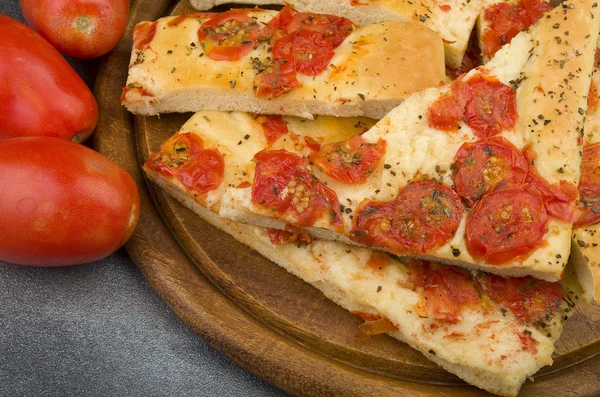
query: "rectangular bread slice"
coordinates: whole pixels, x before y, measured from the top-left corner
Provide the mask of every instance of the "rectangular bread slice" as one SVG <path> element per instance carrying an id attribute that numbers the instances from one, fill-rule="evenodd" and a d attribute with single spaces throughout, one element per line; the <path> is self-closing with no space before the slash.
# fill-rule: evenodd
<path id="1" fill-rule="evenodd" d="M 440 36 L 421 24 L 388 22 L 359 27 L 339 18 L 299 15 L 305 21 L 289 23 L 291 8 L 280 12 L 268 10 L 239 10 L 229 14 L 192 14 L 185 16 L 162 18 L 155 22 L 142 22 L 134 29 L 134 43 L 128 77 L 121 99 L 122 104 L 134 114 L 147 115 L 175 112 L 193 112 L 201 110 L 243 111 L 256 113 L 292 115 L 311 118 L 315 115 L 382 117 L 415 91 L 437 85 L 445 79 L 443 45 Z M 289 29 L 311 32 L 312 21 L 328 18 L 335 22 L 317 24 L 320 29 L 333 29 L 335 33 L 322 33 L 322 37 L 314 40 L 329 41 L 314 47 L 304 35 L 312 37 L 315 33 L 287 33 Z M 216 31 L 227 27 L 232 31 L 222 38 Z M 236 34 L 234 23 L 245 27 Z M 329 52 L 326 47 L 330 41 L 334 48 Z M 217 21 L 229 18 L 225 23 Z"/>
<path id="2" fill-rule="evenodd" d="M 180 135 L 191 135 L 183 131 L 173 137 L 148 159 L 144 169 L 148 178 L 204 219 L 323 292 L 328 298 L 366 321 L 357 331 L 364 336 L 384 332 L 424 354 L 429 359 L 473 385 L 502 396 L 516 396 L 522 384 L 543 366 L 551 364 L 555 341 L 559 338 L 563 323 L 571 314 L 581 290 L 570 269 L 560 283 L 555 284 L 530 278 L 509 279 L 413 260 L 405 261 L 397 260 L 385 253 L 329 241 L 310 240 L 297 230 L 285 232 L 236 223 L 222 218 L 206 207 L 206 197 L 191 189 L 185 176 L 191 163 L 200 166 L 196 161 L 206 161 L 206 154 L 192 148 L 188 141 L 182 141 Z M 172 147 L 171 174 L 165 169 L 153 167 L 158 157 L 164 158 L 166 146 Z M 226 171 L 226 181 L 231 181 L 232 172 Z"/>
<path id="3" fill-rule="evenodd" d="M 446 62 L 450 67 L 455 68 L 459 66 L 465 53 L 471 32 L 483 3 L 482 0 L 461 1 L 453 0 L 362 0 L 358 1 L 350 0 L 291 0 L 287 1 L 277 0 L 190 0 L 191 5 L 198 10 L 205 11 L 217 5 L 232 3 L 264 5 L 271 4 L 280 5 L 289 4 L 300 12 L 313 12 L 343 16 L 352 20 L 359 25 L 365 25 L 389 21 L 398 22 L 413 22 L 422 23 L 432 30 L 440 34 L 444 42 Z"/>

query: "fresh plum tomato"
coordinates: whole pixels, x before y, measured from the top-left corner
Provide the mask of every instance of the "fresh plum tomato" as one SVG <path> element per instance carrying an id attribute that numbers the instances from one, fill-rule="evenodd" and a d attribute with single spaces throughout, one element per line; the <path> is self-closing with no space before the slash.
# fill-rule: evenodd
<path id="1" fill-rule="evenodd" d="M 43 266 L 57 266 L 79 264 L 100 259 L 113 253 L 129 239 L 139 218 L 140 200 L 135 182 L 126 171 L 103 156 L 81 145 L 50 137 L 23 137 L 0 140 L 0 260 L 21 264 Z"/>
<path id="2" fill-rule="evenodd" d="M 24 16 L 28 24 L 38 31 L 62 53 L 77 58 L 86 59 L 98 57 L 107 53 L 113 49 L 124 35 L 130 6 L 130 0 L 20 0 L 20 5 Z"/>
<path id="3" fill-rule="evenodd" d="M 23 24 L 0 13 L 0 115 L 0 139 L 27 136 L 46 136 L 82 142 L 90 136 L 96 125 L 98 117 L 98 109 L 94 97 L 84 82 L 59 53 L 45 40 L 38 34 Z"/>

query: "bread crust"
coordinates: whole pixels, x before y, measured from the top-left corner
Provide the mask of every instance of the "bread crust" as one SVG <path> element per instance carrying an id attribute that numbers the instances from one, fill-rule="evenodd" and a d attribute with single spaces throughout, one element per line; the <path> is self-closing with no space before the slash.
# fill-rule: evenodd
<path id="1" fill-rule="evenodd" d="M 445 78 L 442 41 L 437 34 L 420 24 L 389 22 L 364 26 L 355 29 L 338 48 L 328 67 L 318 77 L 298 75 L 302 86 L 275 98 L 257 98 L 254 93 L 253 80 L 257 72 L 255 59 L 266 59 L 269 55 L 266 44 L 262 44 L 238 61 L 215 61 L 204 55 L 196 33 L 201 24 L 196 18 L 188 18 L 175 26 L 167 26 L 176 17 L 166 17 L 158 20 L 155 35 L 146 49 L 132 51 L 127 84 L 121 99 L 122 104 L 134 114 L 149 115 L 172 112 L 195 112 L 201 110 L 240 111 L 264 114 L 281 114 L 310 118 L 318 114 L 342 117 L 361 116 L 380 118 L 414 92 L 436 85 Z M 262 22 L 268 22 L 277 12 L 267 10 L 248 13 Z"/>
<path id="2" fill-rule="evenodd" d="M 352 20 L 359 25 L 364 25 L 388 21 L 421 23 L 441 35 L 444 42 L 446 62 L 449 66 L 455 68 L 459 66 L 465 53 L 473 26 L 482 7 L 483 0 L 460 1 L 454 0 L 441 1 L 437 0 L 363 0 L 354 2 L 350 1 L 328 0 L 235 0 L 234 3 L 264 5 L 269 4 L 282 5 L 287 3 L 293 6 L 298 12 L 313 12 L 343 16 Z M 228 0 L 190 0 L 191 5 L 198 10 L 208 10 L 217 5 L 232 3 Z"/>

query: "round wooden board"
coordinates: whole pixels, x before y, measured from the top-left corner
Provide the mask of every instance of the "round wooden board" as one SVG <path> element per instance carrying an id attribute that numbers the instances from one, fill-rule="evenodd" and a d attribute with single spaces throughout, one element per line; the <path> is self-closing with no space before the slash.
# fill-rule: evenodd
<path id="1" fill-rule="evenodd" d="M 127 169 L 138 183 L 142 201 L 142 214 L 134 236 L 127 245 L 128 251 L 150 283 L 177 314 L 216 349 L 259 377 L 295 395 L 327 396 L 386 395 L 405 396 L 481 396 L 483 392 L 466 384 L 433 364 L 416 351 L 386 336 L 373 337 L 363 343 L 354 337 L 360 321 L 324 297 L 320 292 L 208 224 L 153 186 L 146 184 L 139 165 L 189 118 L 190 114 L 165 115 L 160 118 L 133 117 L 120 105 L 119 96 L 125 83 L 132 42 L 131 34 L 136 23 L 143 20 L 154 20 L 169 13 L 178 14 L 193 11 L 186 0 L 178 3 L 167 0 L 133 0 L 127 33 L 115 51 L 102 61 L 94 91 L 100 108 L 100 120 L 95 135 L 95 149 Z M 557 348 L 554 365 L 541 370 L 535 377 L 535 383 L 527 382 L 519 396 L 553 396 L 568 393 L 573 396 L 600 396 L 600 306 L 582 304 L 566 326 Z"/>

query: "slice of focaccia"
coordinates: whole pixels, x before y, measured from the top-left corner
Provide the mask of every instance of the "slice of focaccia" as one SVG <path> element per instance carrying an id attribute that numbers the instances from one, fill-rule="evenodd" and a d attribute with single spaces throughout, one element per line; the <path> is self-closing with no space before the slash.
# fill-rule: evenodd
<path id="1" fill-rule="evenodd" d="M 555 341 L 560 335 L 563 323 L 571 313 L 581 289 L 568 270 L 561 283 L 550 283 L 532 278 L 507 279 L 497 276 L 451 268 L 432 263 L 413 260 L 397 260 L 385 253 L 329 241 L 313 240 L 300 229 L 277 230 L 236 223 L 218 216 L 219 198 L 210 187 L 220 185 L 244 185 L 253 171 L 237 158 L 248 151 L 253 151 L 266 141 L 277 147 L 296 145 L 304 151 L 318 139 L 325 144 L 337 134 L 342 138 L 359 133 L 373 121 L 366 119 L 345 120 L 323 117 L 311 121 L 288 118 L 267 118 L 239 113 L 202 112 L 197 114 L 147 160 L 144 167 L 147 177 L 206 220 L 320 290 L 330 299 L 366 321 L 358 330 L 361 337 L 384 333 L 408 344 L 445 369 L 477 387 L 505 396 L 515 396 L 523 382 L 543 366 L 551 364 Z M 216 131 L 246 125 L 252 126 L 231 139 L 238 140 L 233 147 L 221 141 Z M 212 131 L 199 137 L 196 131 L 200 129 Z"/>
<path id="2" fill-rule="evenodd" d="M 446 61 L 450 67 L 458 67 L 465 53 L 471 32 L 482 6 L 483 0 L 460 1 L 454 0 L 321 0 L 291 0 L 287 1 L 277 0 L 190 0 L 191 5 L 198 10 L 205 11 L 217 5 L 229 3 L 266 5 L 271 4 L 281 5 L 289 4 L 296 10 L 300 12 L 315 12 L 342 16 L 350 19 L 360 25 L 365 25 L 387 21 L 423 23 L 427 27 L 440 34 L 444 42 Z"/>
<path id="3" fill-rule="evenodd" d="M 439 261 L 510 276 L 530 275 L 554 282 L 561 277 L 570 252 L 572 223 L 577 217 L 576 205 L 581 159 L 583 125 L 598 31 L 598 8 L 592 0 L 574 0 L 553 10 L 497 53 L 492 61 L 445 86 L 416 93 L 361 136 L 323 147 L 307 156 L 292 150 L 267 150 L 256 154 L 249 166 L 256 167 L 251 187 L 227 188 L 222 201 L 220 215 L 233 220 L 268 227 L 283 228 L 286 223 L 304 227 L 315 237 L 380 248 L 399 255 Z"/>
<path id="4" fill-rule="evenodd" d="M 588 267 L 577 267 L 578 274 L 584 285 L 586 291 L 591 291 L 586 297 L 600 302 L 600 109 L 598 105 L 598 87 L 600 87 L 600 42 L 599 47 L 596 51 L 594 66 L 594 73 L 588 96 L 588 108 L 583 139 L 584 144 L 579 189 L 580 199 L 579 206 L 583 214 L 574 224 L 573 236 L 574 254 L 580 257 Z"/>
<path id="5" fill-rule="evenodd" d="M 389 22 L 358 27 L 346 18 L 309 13 L 296 13 L 289 7 L 284 7 L 280 12 L 268 10 L 233 10 L 221 14 L 201 13 L 162 18 L 155 22 L 142 22 L 135 27 L 128 79 L 121 98 L 122 104 L 134 114 L 153 115 L 161 113 L 206 110 L 232 110 L 268 114 L 292 115 L 310 118 L 315 114 L 338 116 L 366 116 L 379 119 L 415 91 L 438 85 L 444 78 L 444 58 L 442 41 L 437 34 L 420 24 Z"/>
<path id="6" fill-rule="evenodd" d="M 580 199 L 579 206 L 582 212 L 581 218 L 575 222 L 573 230 L 573 262 L 586 291 L 584 298 L 588 300 L 600 300 L 600 233 L 600 175 L 597 170 L 600 165 L 600 112 L 598 108 L 598 88 L 600 84 L 600 75 L 598 71 L 600 66 L 600 52 L 597 48 L 594 64 L 594 69 L 588 97 L 588 106 L 583 139 L 583 155 L 579 188 Z M 478 27 L 479 38 L 484 60 L 489 59 L 498 50 L 512 39 L 519 31 L 527 27 L 543 16 L 542 12 L 552 9 L 552 4 L 542 0 L 526 1 L 490 2 L 485 5 L 479 18 Z M 556 43 L 561 43 L 563 39 L 560 35 L 555 37 Z"/>

